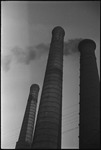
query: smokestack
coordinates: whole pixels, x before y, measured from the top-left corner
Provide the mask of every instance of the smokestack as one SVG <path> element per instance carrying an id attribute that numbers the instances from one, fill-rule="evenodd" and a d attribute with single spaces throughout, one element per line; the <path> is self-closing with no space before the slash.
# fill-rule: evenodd
<path id="1" fill-rule="evenodd" d="M 34 137 L 32 145 L 32 149 L 36 148 L 37 149 L 54 149 L 61 148 L 61 122 L 62 116 L 61 118 L 62 112 L 62 85 L 63 67 L 63 55 L 64 37 L 65 33 L 63 29 L 64 28 L 57 26 L 59 27 L 55 27 L 52 32 L 52 38 L 50 46 L 50 50 L 47 64 L 45 76 L 44 81 L 41 98 L 39 108 L 38 115 L 36 123 L 36 129 L 35 127 Z"/>
<path id="2" fill-rule="evenodd" d="M 31 148 L 32 139 L 33 133 L 33 131 L 35 120 L 36 109 L 38 96 L 39 88 L 40 87 L 36 84 L 33 84 L 30 88 L 30 92 L 26 108 L 24 117 L 20 133 L 19 138 L 19 139 L 16 145 L 16 149 L 26 149 Z"/>
<path id="3" fill-rule="evenodd" d="M 99 78 L 98 73 L 96 60 L 95 53 L 96 45 L 94 41 L 89 39 L 84 39 L 86 40 L 82 40 L 79 44 L 80 58 L 80 131 L 79 148 L 82 149 L 95 149 L 100 148 L 100 135 L 99 137 L 100 131 L 100 108 L 99 89 Z"/>

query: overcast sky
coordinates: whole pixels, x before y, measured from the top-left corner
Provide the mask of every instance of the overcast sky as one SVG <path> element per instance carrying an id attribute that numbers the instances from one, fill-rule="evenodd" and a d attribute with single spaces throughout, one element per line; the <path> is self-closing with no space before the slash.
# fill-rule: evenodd
<path id="1" fill-rule="evenodd" d="M 100 58 L 100 2 L 94 1 L 78 1 L 56 2 L 40 2 L 24 1 L 20 2 L 6 1 L 2 1 L 1 10 L 1 57 L 1 109 L 1 136 L 2 134 L 1 144 L 2 148 L 15 148 L 16 143 L 18 139 L 25 110 L 28 98 L 30 86 L 35 83 L 40 85 L 40 89 L 38 101 L 40 101 L 40 97 L 43 83 L 48 55 L 49 49 L 49 45 L 51 41 L 52 33 L 51 35 L 52 29 L 56 26 L 61 26 L 65 30 L 64 47 L 64 56 L 63 79 L 63 100 L 62 127 L 62 148 L 78 148 L 79 144 L 79 138 L 78 140 L 79 130 L 78 126 L 79 120 L 79 74 L 79 67 L 80 69 L 79 60 L 80 55 L 78 51 L 77 46 L 80 40 L 85 38 L 89 38 L 93 39 L 96 43 L 96 56 L 97 60 L 98 70 L 100 73 L 100 64 L 99 66 Z"/>

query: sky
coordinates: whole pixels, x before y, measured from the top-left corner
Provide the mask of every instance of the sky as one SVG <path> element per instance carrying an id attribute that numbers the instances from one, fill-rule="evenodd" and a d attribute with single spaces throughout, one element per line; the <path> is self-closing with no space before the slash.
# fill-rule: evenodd
<path id="1" fill-rule="evenodd" d="M 38 105 L 39 105 L 42 88 L 45 72 L 52 34 L 53 27 L 60 26 L 65 30 L 64 44 L 64 48 L 63 77 L 63 88 L 62 111 L 62 148 L 79 148 L 79 125 L 79 89 L 80 63 L 80 55 L 78 51 L 78 44 L 82 39 L 89 38 L 96 42 L 96 50 L 95 52 L 99 76 L 100 74 L 100 1 L 67 1 L 49 2 L 22 1 L 2 1 L 1 4 L 1 148 L 7 148 L 14 149 L 18 139 L 25 110 L 28 98 L 30 87 L 33 84 L 39 84 L 40 88 L 38 99 Z"/>

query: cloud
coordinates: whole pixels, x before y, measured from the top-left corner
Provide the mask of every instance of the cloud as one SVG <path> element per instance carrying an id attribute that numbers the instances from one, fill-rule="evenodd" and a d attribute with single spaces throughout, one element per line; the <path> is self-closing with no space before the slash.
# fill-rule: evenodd
<path id="1" fill-rule="evenodd" d="M 63 53 L 65 56 L 70 55 L 74 53 L 78 52 L 78 46 L 79 42 L 83 39 L 82 38 L 78 38 L 76 39 L 71 39 L 66 42 L 65 40 L 64 44 L 64 48 Z M 41 43 L 42 44 L 38 44 L 35 48 L 39 51 L 36 51 L 39 53 L 37 54 L 41 56 L 44 55 L 46 53 L 48 53 L 50 46 L 51 45 L 47 44 Z"/>
<path id="2" fill-rule="evenodd" d="M 65 56 L 70 55 L 74 53 L 78 52 L 78 45 L 81 40 L 84 40 L 81 38 L 77 38 L 75 39 L 71 39 L 67 41 L 64 42 L 64 48 L 63 53 Z M 46 53 L 48 53 L 50 46 L 50 44 L 46 44 L 43 43 L 36 45 L 35 49 L 36 47 L 37 50 L 37 54 L 41 56 L 45 54 Z"/>
<path id="3" fill-rule="evenodd" d="M 49 44 L 39 43 L 41 44 L 36 45 L 35 47 L 37 51 L 37 55 L 39 58 L 43 55 L 48 53 L 49 49 Z"/>
<path id="4" fill-rule="evenodd" d="M 18 63 L 23 63 L 28 65 L 30 62 L 30 61 L 35 59 L 36 57 L 36 53 L 34 49 L 35 48 L 30 46 L 25 49 L 25 50 L 17 46 L 15 47 L 11 50 L 12 54 L 15 58 Z"/>
<path id="5" fill-rule="evenodd" d="M 48 52 L 47 51 L 49 48 L 49 44 L 46 44 L 43 43 L 36 45 L 36 49 L 40 50 L 44 52 Z"/>
<path id="6" fill-rule="evenodd" d="M 78 38 L 76 39 L 71 39 L 66 42 L 65 40 L 64 44 L 64 48 L 63 53 L 65 56 L 73 54 L 73 53 L 78 52 L 78 46 L 79 42 L 83 39 L 82 38 Z M 37 51 L 38 49 L 38 54 L 41 56 L 45 54 L 46 53 L 48 53 L 50 45 L 48 44 L 40 43 L 42 44 L 38 44 L 36 47 Z"/>
<path id="7" fill-rule="evenodd" d="M 17 46 L 12 49 L 11 51 L 13 55 L 18 63 L 23 63 L 27 65 L 32 61 L 36 59 L 38 59 L 42 56 L 47 53 L 49 49 L 49 45 L 48 44 L 40 43 L 40 44 L 33 46 L 29 46 L 24 49 L 21 48 Z"/>
<path id="8" fill-rule="evenodd" d="M 11 55 L 8 55 L 2 56 L 2 64 L 3 70 L 7 72 L 8 71 L 9 71 L 12 60 L 16 61 L 18 63 L 22 63 L 26 65 L 30 64 L 30 62 L 36 59 L 38 59 L 42 56 L 47 53 L 49 48 L 48 44 L 40 43 L 40 44 L 33 46 L 28 46 L 24 49 L 18 46 L 13 47 L 10 51 L 11 53 Z"/>
<path id="9" fill-rule="evenodd" d="M 7 72 L 10 68 L 11 63 L 12 59 L 12 56 L 10 55 L 5 55 L 7 56 L 2 56 L 1 59 L 1 65 L 4 71 Z"/>
<path id="10" fill-rule="evenodd" d="M 5 71 L 8 71 L 10 69 L 10 65 L 12 60 L 12 56 L 17 63 L 22 63 L 26 65 L 30 64 L 30 62 L 36 59 L 38 59 L 46 54 L 48 54 L 49 50 L 50 44 L 41 43 L 39 44 L 38 44 L 34 46 L 29 46 L 24 49 L 20 48 L 21 47 L 15 46 L 15 47 L 11 49 L 11 55 L 8 55 L 3 58 L 3 67 Z M 81 38 L 77 38 L 79 39 L 71 39 L 66 42 L 65 40 L 64 45 L 64 52 L 63 52 L 65 56 L 71 55 L 72 54 L 76 52 L 78 52 L 78 46 L 79 42 L 83 39 Z"/>
<path id="11" fill-rule="evenodd" d="M 66 42 L 64 42 L 64 55 L 66 56 L 72 54 L 76 52 L 78 52 L 78 46 L 79 42 L 83 39 L 81 38 L 77 38 L 79 39 L 71 39 Z"/>

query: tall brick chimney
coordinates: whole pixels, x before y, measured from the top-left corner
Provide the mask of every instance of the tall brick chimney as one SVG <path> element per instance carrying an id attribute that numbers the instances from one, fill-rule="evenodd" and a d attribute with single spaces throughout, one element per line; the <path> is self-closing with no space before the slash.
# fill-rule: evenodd
<path id="1" fill-rule="evenodd" d="M 61 148 L 61 127 L 62 103 L 62 85 L 63 67 L 63 55 L 64 37 L 65 33 L 62 27 L 57 26 L 57 27 L 54 28 L 52 32 L 52 38 L 50 46 L 50 50 L 47 64 L 45 76 L 43 86 L 41 98 L 39 108 L 36 124 L 33 142 L 32 145 L 32 149 L 55 149 Z"/>
<path id="2" fill-rule="evenodd" d="M 80 42 L 78 47 L 80 52 L 80 131 L 79 148 L 82 149 L 95 149 L 100 148 L 100 136 L 99 138 L 100 130 L 100 100 L 99 95 L 100 97 L 99 83 L 99 79 L 97 66 L 95 54 L 96 45 L 94 41 L 89 39 L 85 39 Z"/>
<path id="3" fill-rule="evenodd" d="M 33 134 L 34 125 L 35 119 L 36 110 L 38 95 L 39 90 L 39 86 L 37 84 L 33 84 L 30 88 L 30 92 L 26 108 L 24 117 L 20 133 L 18 141 L 16 144 L 16 149 L 30 149 L 31 147 L 32 140 Z"/>

